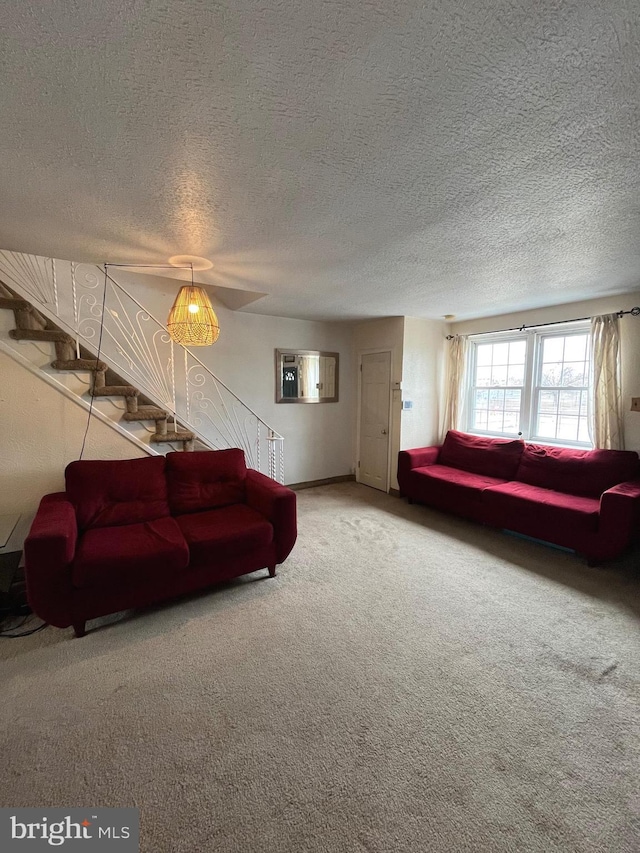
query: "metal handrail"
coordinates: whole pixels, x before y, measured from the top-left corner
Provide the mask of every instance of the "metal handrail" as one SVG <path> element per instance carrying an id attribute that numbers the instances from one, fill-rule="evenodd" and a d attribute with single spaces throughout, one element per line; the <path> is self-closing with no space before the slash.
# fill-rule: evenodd
<path id="1" fill-rule="evenodd" d="M 227 391 L 267 428 L 274 436 L 275 440 L 284 440 L 284 437 L 271 427 L 244 401 L 218 377 L 187 347 L 182 344 L 176 344 L 180 349 L 187 352 L 191 358 L 195 361 L 220 385 Z M 169 334 L 167 326 L 161 321 L 145 306 L 140 303 L 131 293 L 114 279 L 109 273 L 104 270 L 104 265 L 94 265 L 103 272 L 113 285 L 124 293 L 161 328 Z"/>
<path id="2" fill-rule="evenodd" d="M 260 468 L 261 463 L 260 442 L 266 440 L 268 473 L 284 480 L 283 437 L 267 423 L 187 347 L 172 341 L 166 325 L 110 274 L 108 265 L 78 263 L 0 250 L 0 278 L 8 279 L 12 288 L 45 315 L 76 337 L 78 349 L 80 342 L 98 356 L 96 342 L 98 329 L 103 342 L 98 355 L 115 371 L 123 374 L 145 394 L 192 431 L 204 445 L 214 447 L 221 442 L 230 447 L 229 437 L 244 447 Z M 179 411 L 177 374 L 184 387 L 179 393 L 186 411 Z M 100 276 L 104 277 L 104 289 L 100 301 L 96 296 Z M 112 289 L 115 306 L 109 307 L 107 286 Z M 200 427 L 208 418 L 211 428 L 209 435 Z M 280 442 L 280 458 L 276 458 L 274 442 Z M 91 271 L 81 276 L 77 274 L 80 267 L 87 267 Z M 184 353 L 184 359 L 176 358 L 175 347 Z"/>

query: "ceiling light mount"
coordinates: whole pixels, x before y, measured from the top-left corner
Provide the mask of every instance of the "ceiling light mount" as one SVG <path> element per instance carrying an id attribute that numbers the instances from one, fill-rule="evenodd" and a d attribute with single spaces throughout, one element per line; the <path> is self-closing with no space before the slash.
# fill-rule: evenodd
<path id="1" fill-rule="evenodd" d="M 213 267 L 213 263 L 206 258 L 193 255 L 174 255 L 167 260 L 169 264 L 174 267 L 192 267 L 194 271 L 201 271 L 210 269 Z"/>

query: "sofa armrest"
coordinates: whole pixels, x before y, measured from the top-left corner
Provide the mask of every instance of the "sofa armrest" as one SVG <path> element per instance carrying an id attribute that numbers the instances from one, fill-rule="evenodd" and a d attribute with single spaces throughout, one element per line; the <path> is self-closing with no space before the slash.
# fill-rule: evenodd
<path id="1" fill-rule="evenodd" d="M 268 519 L 273 524 L 276 547 L 276 558 L 278 563 L 282 563 L 290 553 L 295 543 L 297 536 L 297 520 L 296 493 L 255 470 L 247 469 L 246 486 L 247 504 Z"/>
<path id="2" fill-rule="evenodd" d="M 42 500 L 24 545 L 25 563 L 25 574 L 29 604 L 38 616 L 57 627 L 67 627 L 71 622 L 71 564 L 74 558 L 78 534 L 75 510 L 63 492 L 45 496 Z"/>
<path id="3" fill-rule="evenodd" d="M 640 480 L 630 480 L 625 483 L 620 483 L 604 492 L 600 498 L 600 524 L 605 520 L 610 521 L 618 526 L 625 526 L 631 531 L 635 528 L 637 532 L 640 527 Z"/>
<path id="4" fill-rule="evenodd" d="M 404 491 L 403 486 L 411 470 L 417 468 L 435 464 L 437 461 L 441 446 L 431 446 L 400 451 L 398 457 L 398 469 L 397 473 L 398 481 L 401 493 Z"/>
<path id="5" fill-rule="evenodd" d="M 599 532 L 604 535 L 610 535 L 616 539 L 623 537 L 627 542 L 640 531 L 640 479 L 619 484 L 609 489 L 602 494 L 600 502 L 600 513 Z"/>

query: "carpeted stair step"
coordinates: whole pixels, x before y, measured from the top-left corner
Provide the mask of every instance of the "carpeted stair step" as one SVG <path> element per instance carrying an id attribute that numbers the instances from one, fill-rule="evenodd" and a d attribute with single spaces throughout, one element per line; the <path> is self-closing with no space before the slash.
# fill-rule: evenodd
<path id="1" fill-rule="evenodd" d="M 192 432 L 178 430 L 177 432 L 168 432 L 165 434 L 156 433 L 150 436 L 150 443 L 160 443 L 180 441 L 183 442 L 189 442 L 193 441 L 195 436 Z"/>
<path id="2" fill-rule="evenodd" d="M 17 328 L 24 329 L 45 329 L 50 325 L 47 320 L 33 305 L 13 291 L 0 281 L 0 308 L 14 311 Z"/>
<path id="3" fill-rule="evenodd" d="M 138 396 L 139 392 L 135 387 L 128 385 L 104 385 L 106 386 L 92 389 L 92 395 L 97 397 L 104 396 L 113 396 L 136 397 Z"/>
<path id="4" fill-rule="evenodd" d="M 170 413 L 155 405 L 134 386 L 123 384 L 105 384 L 110 380 L 114 382 L 123 381 L 106 364 L 92 357 L 84 347 L 80 347 L 80 358 L 67 358 L 76 353 L 76 342 L 72 336 L 57 328 L 47 328 L 49 322 L 27 301 L 14 294 L 7 288 L 4 292 L 0 284 L 0 309 L 15 311 L 17 329 L 11 330 L 8 335 L 15 340 L 53 342 L 56 346 L 57 359 L 50 364 L 55 370 L 80 371 L 93 371 L 93 386 L 90 392 L 93 397 L 125 397 L 127 410 L 122 414 L 122 420 L 128 422 L 151 420 L 156 421 L 156 431 L 148 438 L 151 444 L 182 443 L 184 451 L 190 451 L 194 449 L 195 436 L 193 432 L 177 428 L 175 422 L 169 423 Z"/>
<path id="5" fill-rule="evenodd" d="M 0 296 L 0 309 L 19 311 L 31 311 L 33 306 L 27 301 L 18 297 Z"/>
<path id="6" fill-rule="evenodd" d="M 12 339 L 30 341 L 45 341 L 52 342 L 67 343 L 74 346 L 75 342 L 71 336 L 61 330 L 45 329 L 20 329 L 14 329 L 9 331 L 9 335 Z"/>
<path id="7" fill-rule="evenodd" d="M 162 421 L 168 419 L 169 415 L 167 412 L 159 408 L 152 406 L 140 406 L 136 412 L 125 412 L 122 416 L 122 420 L 132 422 L 146 420 Z"/>
<path id="8" fill-rule="evenodd" d="M 101 370 L 105 367 L 104 363 L 100 362 L 95 359 L 82 359 L 60 360 L 53 361 L 51 366 L 56 370 L 81 371 L 88 371 Z"/>

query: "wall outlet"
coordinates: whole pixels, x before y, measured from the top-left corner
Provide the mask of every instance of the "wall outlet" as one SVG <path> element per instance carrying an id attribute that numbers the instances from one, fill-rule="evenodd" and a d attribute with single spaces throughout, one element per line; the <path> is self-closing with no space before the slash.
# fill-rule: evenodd
<path id="1" fill-rule="evenodd" d="M 640 397 L 635 397 L 631 398 L 631 411 L 636 411 L 640 412 Z"/>

